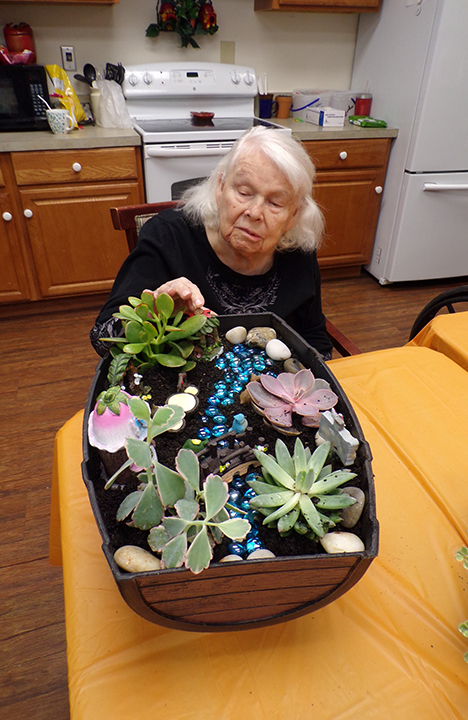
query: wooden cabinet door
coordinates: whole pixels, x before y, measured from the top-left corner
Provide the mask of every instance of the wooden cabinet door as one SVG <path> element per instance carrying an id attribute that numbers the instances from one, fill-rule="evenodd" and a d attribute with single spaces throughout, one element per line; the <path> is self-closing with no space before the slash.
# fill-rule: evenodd
<path id="1" fill-rule="evenodd" d="M 339 171 L 317 172 L 314 196 L 325 217 L 325 230 L 322 244 L 317 254 L 323 276 L 332 275 L 323 270 L 342 268 L 349 269 L 337 274 L 358 274 L 362 265 L 367 264 L 370 260 L 380 205 L 381 191 L 386 170 L 370 168 L 345 172 Z"/>
<path id="2" fill-rule="evenodd" d="M 15 211 L 12 206 L 11 199 L 8 193 L 0 191 L 0 247 L 0 302 L 12 302 L 31 299 L 31 294 L 25 267 Z"/>
<path id="3" fill-rule="evenodd" d="M 136 181 L 54 187 L 20 188 L 20 195 L 39 282 L 42 297 L 62 296 L 109 291 L 115 277 L 128 252 L 125 233 L 114 230 L 111 222 L 110 207 L 137 204 L 141 201 L 140 183 Z"/>

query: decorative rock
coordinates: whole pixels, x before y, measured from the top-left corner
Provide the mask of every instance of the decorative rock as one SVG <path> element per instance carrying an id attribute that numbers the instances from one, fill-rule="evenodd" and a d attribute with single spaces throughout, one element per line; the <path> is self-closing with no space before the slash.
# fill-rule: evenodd
<path id="1" fill-rule="evenodd" d="M 227 562 L 238 561 L 242 561 L 242 557 L 239 555 L 230 554 L 221 558 L 219 562 Z"/>
<path id="2" fill-rule="evenodd" d="M 355 527 L 361 516 L 365 502 L 365 493 L 359 488 L 350 486 L 343 488 L 343 492 L 354 498 L 356 501 L 352 506 L 343 509 L 341 514 L 342 518 L 341 525 L 348 529 Z"/>
<path id="3" fill-rule="evenodd" d="M 294 358 L 289 358 L 284 361 L 283 367 L 284 371 L 290 373 L 295 374 L 301 370 L 301 369 L 305 369 L 305 366 L 296 359 Z"/>
<path id="4" fill-rule="evenodd" d="M 198 400 L 194 394 L 182 392 L 171 395 L 167 400 L 167 405 L 176 405 L 181 407 L 186 412 L 190 412 L 194 410 L 198 404 Z"/>
<path id="5" fill-rule="evenodd" d="M 291 357 L 291 352 L 285 343 L 280 340 L 276 339 L 271 339 L 267 344 L 265 348 L 267 354 L 271 359 L 276 360 L 285 360 Z"/>
<path id="6" fill-rule="evenodd" d="M 266 347 L 267 343 L 271 340 L 277 337 L 276 331 L 272 328 L 268 327 L 255 327 L 250 330 L 247 335 L 245 340 L 248 345 L 262 349 Z"/>
<path id="7" fill-rule="evenodd" d="M 225 332 L 225 337 L 231 344 L 236 345 L 244 342 L 247 335 L 247 331 L 245 327 L 241 326 L 237 326 Z"/>
<path id="8" fill-rule="evenodd" d="M 249 554 L 246 559 L 249 560 L 258 559 L 262 559 L 276 557 L 273 552 L 265 548 L 258 548 Z"/>
<path id="9" fill-rule="evenodd" d="M 114 559 L 118 566 L 125 571 L 134 573 L 141 572 L 146 572 L 160 569 L 161 564 L 159 559 L 144 549 L 137 546 L 127 545 L 119 548 L 114 554 Z"/>
<path id="10" fill-rule="evenodd" d="M 342 553 L 363 552 L 365 548 L 364 544 L 360 538 L 355 534 L 344 532 L 330 532 L 332 533 L 327 533 L 320 539 L 320 543 L 327 553 L 331 554 Z"/>

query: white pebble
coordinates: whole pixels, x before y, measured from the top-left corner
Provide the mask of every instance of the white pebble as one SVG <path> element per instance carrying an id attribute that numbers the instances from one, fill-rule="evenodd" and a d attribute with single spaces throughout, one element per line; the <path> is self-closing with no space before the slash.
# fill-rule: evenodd
<path id="1" fill-rule="evenodd" d="M 238 561 L 242 561 L 242 557 L 238 555 L 233 554 L 229 554 L 221 558 L 219 562 L 227 562 Z"/>
<path id="2" fill-rule="evenodd" d="M 291 352 L 285 343 L 278 339 L 271 339 L 267 344 L 265 348 L 266 353 L 271 359 L 276 360 L 285 360 L 291 357 Z"/>
<path id="3" fill-rule="evenodd" d="M 127 545 L 119 548 L 114 554 L 114 560 L 120 568 L 128 572 L 146 572 L 160 569 L 160 560 L 149 552 L 138 546 Z"/>
<path id="4" fill-rule="evenodd" d="M 245 341 L 247 335 L 247 331 L 245 327 L 241 326 L 237 326 L 225 332 L 225 337 L 228 341 L 234 345 L 242 343 Z"/>
<path id="5" fill-rule="evenodd" d="M 327 533 L 320 540 L 321 544 L 327 553 L 340 553 L 363 552 L 365 548 L 364 544 L 360 538 L 355 534 L 344 532 L 333 532 Z"/>
<path id="6" fill-rule="evenodd" d="M 267 549 L 263 548 L 258 548 L 248 555 L 247 560 L 254 559 L 270 558 L 275 557 L 274 553 Z"/>

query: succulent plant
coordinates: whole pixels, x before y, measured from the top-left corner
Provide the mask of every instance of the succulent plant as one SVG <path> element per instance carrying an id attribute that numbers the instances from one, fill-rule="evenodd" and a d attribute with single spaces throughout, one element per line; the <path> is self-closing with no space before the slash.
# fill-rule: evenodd
<path id="1" fill-rule="evenodd" d="M 208 320 L 203 313 L 184 318 L 183 310 L 176 312 L 173 299 L 168 295 L 163 293 L 155 299 L 151 292 L 143 292 L 140 298 L 128 297 L 129 305 L 122 305 L 114 316 L 122 321 L 125 337 L 103 338 L 107 341 L 115 344 L 109 351 L 115 357 L 123 353 L 132 358 L 135 366 L 144 370 L 159 363 L 164 366 L 177 368 L 182 372 L 186 372 L 195 366 L 195 361 L 189 359 L 195 346 L 191 339 L 199 333 Z"/>
<path id="2" fill-rule="evenodd" d="M 295 443 L 293 457 L 284 442 L 278 438 L 275 447 L 275 457 L 258 450 L 254 450 L 255 455 L 262 466 L 264 481 L 255 480 L 247 482 L 257 495 L 249 501 L 251 506 L 265 515 L 263 525 L 276 526 L 280 534 L 287 534 L 292 530 L 315 539 L 323 537 L 326 532 L 340 522 L 340 510 L 353 504 L 356 500 L 340 490 L 340 486 L 357 475 L 355 473 L 340 469 L 333 471 L 331 465 L 325 465 L 330 449 L 330 442 L 325 442 L 312 453 L 298 438 Z"/>
<path id="3" fill-rule="evenodd" d="M 320 378 L 316 379 L 309 369 L 303 369 L 295 374 L 286 372 L 280 374 L 276 377 L 266 374 L 262 374 L 259 381 L 254 381 L 247 384 L 247 389 L 255 406 L 259 409 L 272 424 L 282 427 L 292 427 L 292 413 L 294 412 L 302 416 L 302 423 L 309 427 L 318 427 L 320 420 L 321 412 L 332 408 L 338 401 L 337 395 L 330 389 L 330 385 L 324 380 Z"/>
<path id="4" fill-rule="evenodd" d="M 184 565 L 196 574 L 211 564 L 213 544 L 220 542 L 223 534 L 232 539 L 243 539 L 250 529 L 250 524 L 241 518 L 231 519 L 225 508 L 228 500 L 228 486 L 218 475 L 209 475 L 200 489 L 200 470 L 197 455 L 191 450 L 181 449 L 176 458 L 176 472 L 159 463 L 152 442 L 154 438 L 180 423 L 184 413 L 180 407 L 167 405 L 158 408 L 152 417 L 148 406 L 141 398 L 131 397 L 128 401 L 133 414 L 147 426 L 146 440 L 127 438 L 125 445 L 129 458 L 109 480 L 105 486 L 107 490 L 123 470 L 133 464 L 143 471 L 139 474 L 140 486 L 123 500 L 117 512 L 117 521 L 129 519 L 132 525 L 142 530 L 150 530 L 148 541 L 152 551 L 162 552 L 162 567 L 179 567 Z"/>

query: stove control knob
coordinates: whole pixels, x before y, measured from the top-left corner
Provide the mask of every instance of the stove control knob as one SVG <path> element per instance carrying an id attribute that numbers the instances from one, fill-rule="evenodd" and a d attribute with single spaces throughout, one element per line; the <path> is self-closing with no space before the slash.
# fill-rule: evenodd
<path id="1" fill-rule="evenodd" d="M 246 85 L 250 86 L 252 85 L 254 80 L 254 77 L 248 70 L 244 78 L 244 81 Z"/>
<path id="2" fill-rule="evenodd" d="M 143 76 L 143 80 L 145 83 L 145 84 L 149 85 L 153 82 L 153 78 L 151 74 L 149 72 L 145 72 Z"/>
<path id="3" fill-rule="evenodd" d="M 128 80 L 129 84 L 133 86 L 137 85 L 138 81 L 138 80 L 137 76 L 133 73 L 128 77 Z"/>
<path id="4" fill-rule="evenodd" d="M 238 74 L 236 70 L 233 70 L 235 71 L 231 73 L 231 80 L 233 83 L 233 84 L 237 85 L 239 84 L 241 80 L 241 76 Z"/>

